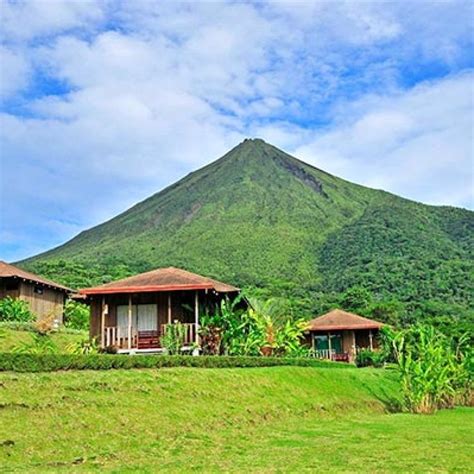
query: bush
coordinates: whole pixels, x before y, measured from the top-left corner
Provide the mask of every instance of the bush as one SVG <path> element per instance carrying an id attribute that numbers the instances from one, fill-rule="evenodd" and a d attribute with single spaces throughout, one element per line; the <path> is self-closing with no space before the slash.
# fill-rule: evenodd
<path id="1" fill-rule="evenodd" d="M 0 300 L 0 321 L 11 322 L 28 322 L 33 321 L 35 317 L 29 308 L 29 304 L 25 301 L 18 299 L 10 298 L 12 297 L 8 296 Z"/>
<path id="2" fill-rule="evenodd" d="M 78 330 L 89 330 L 89 316 L 90 312 L 88 306 L 82 303 L 77 302 L 72 300 L 68 300 L 65 305 L 64 316 L 64 325 L 68 328 Z"/>
<path id="3" fill-rule="evenodd" d="M 161 345 L 166 351 L 170 355 L 174 355 L 179 354 L 181 350 L 184 345 L 185 337 L 185 328 L 180 322 L 176 321 L 172 324 L 168 324 L 165 328 L 165 332 L 160 339 Z"/>
<path id="4" fill-rule="evenodd" d="M 357 354 L 355 359 L 355 363 L 357 367 L 366 367 L 370 366 L 377 367 L 382 367 L 384 363 L 384 357 L 383 353 L 379 352 L 372 351 L 369 349 L 361 349 Z"/>
<path id="5" fill-rule="evenodd" d="M 462 337 L 456 342 L 448 338 L 431 326 L 425 325 L 417 325 L 394 334 L 393 343 L 396 359 L 400 372 L 404 401 L 404 407 L 409 411 L 416 413 L 432 413 L 441 408 L 451 407 L 457 404 L 470 404 L 472 400 L 473 350 L 467 342 L 469 338 L 468 334 Z"/>
<path id="6" fill-rule="evenodd" d="M 82 355 L 64 354 L 34 354 L 0 353 L 0 371 L 31 372 L 47 372 L 65 370 L 99 370 L 179 367 L 224 368 L 263 367 L 284 366 L 321 367 L 328 368 L 351 368 L 349 364 L 339 363 L 306 358 L 245 357 L 219 356 L 201 356 L 197 357 L 181 355 L 177 356 L 153 355 L 139 355 L 133 356 L 129 355 L 93 354 Z"/>

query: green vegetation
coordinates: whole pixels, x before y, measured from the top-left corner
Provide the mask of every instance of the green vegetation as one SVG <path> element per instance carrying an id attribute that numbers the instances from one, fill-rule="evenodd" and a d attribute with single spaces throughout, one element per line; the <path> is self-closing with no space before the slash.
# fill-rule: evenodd
<path id="1" fill-rule="evenodd" d="M 79 354 L 65 353 L 60 353 L 47 347 L 45 351 L 40 351 L 49 342 L 42 342 L 42 346 L 38 348 L 34 344 L 31 351 L 13 351 L 13 353 L 0 353 L 0 371 L 31 372 L 46 372 L 62 370 L 97 370 L 181 367 L 212 368 L 259 367 L 289 366 L 316 367 L 347 369 L 351 367 L 346 364 L 308 358 L 287 358 L 236 356 L 202 356 L 198 357 L 187 355 L 141 355 L 137 356 L 104 354 L 95 354 L 91 351 Z"/>
<path id="2" fill-rule="evenodd" d="M 84 304 L 68 299 L 65 304 L 64 311 L 64 323 L 65 327 L 72 329 L 81 330 L 85 331 L 89 329 L 89 324 L 90 310 L 88 306 Z"/>
<path id="3" fill-rule="evenodd" d="M 472 403 L 472 378 L 474 374 L 474 349 L 469 345 L 467 336 L 463 337 L 456 343 L 443 335 L 430 326 L 417 325 L 395 334 L 392 341 L 401 376 L 402 387 L 405 408 L 415 413 L 432 413 L 438 409 Z"/>
<path id="4" fill-rule="evenodd" d="M 444 410 L 432 416 L 390 413 L 399 402 L 397 376 L 394 372 L 370 369 L 328 369 L 300 367 L 274 367 L 253 369 L 177 369 L 100 372 L 85 371 L 26 374 L 1 373 L 0 448 L 0 464 L 7 472 L 157 472 L 190 472 L 316 472 L 324 466 L 324 472 L 469 472 L 472 466 L 471 437 L 474 426 L 474 411 L 470 409 Z"/>
<path id="5" fill-rule="evenodd" d="M 34 326 L 30 324 L 9 324 L 0 324 L 0 331 L 3 335 L 0 339 L 0 353 L 12 352 L 15 348 L 31 346 L 35 344 L 35 338 L 37 333 Z M 53 332 L 48 336 L 56 348 L 58 352 L 65 353 L 72 344 L 78 343 L 88 338 L 88 333 L 84 331 L 73 331 L 65 329 L 61 329 Z"/>
<path id="6" fill-rule="evenodd" d="M 15 299 L 8 296 L 0 300 L 0 322 L 29 322 L 34 320 L 34 316 L 31 312 L 29 306 L 27 302 L 19 299 Z"/>
<path id="7" fill-rule="evenodd" d="M 474 332 L 474 213 L 468 210 L 423 205 L 380 191 L 349 183 L 308 165 L 259 140 L 247 140 L 217 161 L 195 172 L 104 224 L 84 232 L 62 246 L 21 263 L 23 267 L 72 287 L 80 288 L 120 278 L 154 268 L 172 265 L 227 281 L 249 289 L 252 294 L 263 299 L 273 295 L 287 299 L 292 315 L 306 318 L 338 306 L 402 326 L 421 320 L 432 323 L 447 333 Z"/>

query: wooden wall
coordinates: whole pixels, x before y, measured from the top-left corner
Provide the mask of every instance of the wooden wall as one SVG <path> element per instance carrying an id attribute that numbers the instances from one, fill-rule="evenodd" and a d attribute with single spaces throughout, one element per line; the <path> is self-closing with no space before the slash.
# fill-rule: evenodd
<path id="1" fill-rule="evenodd" d="M 53 316 L 62 324 L 63 318 L 65 297 L 64 293 L 51 288 L 41 286 L 26 282 L 21 282 L 19 289 L 19 298 L 29 303 L 31 311 L 37 316 L 39 320 L 52 316 Z M 42 292 L 42 294 L 35 292 L 35 287 L 40 288 Z"/>

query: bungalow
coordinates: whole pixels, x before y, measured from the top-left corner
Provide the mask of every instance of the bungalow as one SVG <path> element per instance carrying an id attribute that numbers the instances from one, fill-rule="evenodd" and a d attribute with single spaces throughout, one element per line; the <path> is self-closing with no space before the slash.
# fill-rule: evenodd
<path id="1" fill-rule="evenodd" d="M 78 292 L 86 297 L 86 302 L 90 304 L 90 336 L 99 340 L 101 348 L 114 347 L 120 352 L 151 351 L 161 351 L 160 338 L 166 330 L 166 326 L 178 321 L 183 324 L 185 329 L 184 347 L 190 347 L 198 343 L 199 315 L 213 312 L 216 306 L 226 297 L 235 297 L 240 290 L 236 287 L 174 267 L 158 269 L 120 280 L 91 288 L 82 289 Z"/>
<path id="2" fill-rule="evenodd" d="M 31 311 L 39 320 L 53 316 L 58 324 L 63 322 L 64 305 L 66 297 L 72 292 L 72 290 L 57 283 L 21 269 L 3 261 L 0 261 L 0 300 L 8 296 L 28 302 Z"/>
<path id="3" fill-rule="evenodd" d="M 377 336 L 383 324 L 379 322 L 348 312 L 339 309 L 335 309 L 310 321 L 307 329 L 311 345 L 314 350 L 317 357 L 322 358 L 349 362 L 354 360 L 357 353 L 360 349 L 376 349 L 378 346 L 378 340 Z"/>

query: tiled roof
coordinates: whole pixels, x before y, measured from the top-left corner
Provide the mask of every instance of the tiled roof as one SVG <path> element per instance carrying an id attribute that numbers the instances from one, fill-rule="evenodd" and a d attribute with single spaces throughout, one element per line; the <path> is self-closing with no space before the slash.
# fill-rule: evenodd
<path id="1" fill-rule="evenodd" d="M 18 278 L 30 281 L 55 288 L 67 292 L 72 292 L 72 290 L 64 286 L 57 283 L 21 269 L 13 265 L 7 263 L 3 261 L 0 261 L 0 278 Z"/>
<path id="2" fill-rule="evenodd" d="M 152 292 L 157 291 L 196 290 L 205 289 L 214 290 L 218 292 L 236 292 L 240 290 L 235 287 L 210 278 L 206 277 L 180 269 L 171 267 L 154 270 L 92 288 L 87 288 L 80 290 L 80 294 L 100 294 Z"/>
<path id="3" fill-rule="evenodd" d="M 310 331 L 321 331 L 342 330 L 365 329 L 380 329 L 384 324 L 349 312 L 338 309 L 335 309 L 310 321 L 307 329 Z"/>

